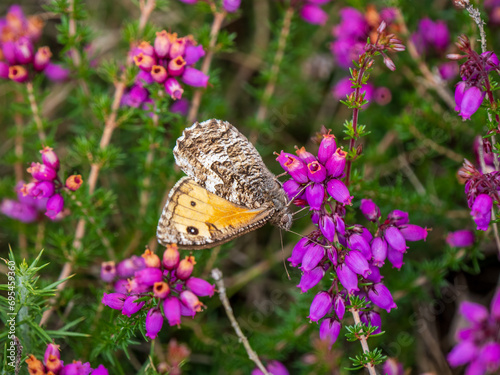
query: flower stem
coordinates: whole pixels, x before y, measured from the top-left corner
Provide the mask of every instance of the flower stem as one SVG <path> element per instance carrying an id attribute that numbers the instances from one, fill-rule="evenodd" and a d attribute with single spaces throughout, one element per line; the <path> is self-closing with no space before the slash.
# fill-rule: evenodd
<path id="1" fill-rule="evenodd" d="M 370 351 L 368 345 L 366 337 L 362 334 L 359 338 L 362 348 L 364 353 L 368 353 Z M 358 310 L 354 308 L 351 308 L 350 311 L 353 317 L 354 321 L 356 325 L 361 324 L 361 321 L 359 315 Z M 368 363 L 366 366 L 370 375 L 377 375 L 377 373 L 373 364 L 374 363 Z"/>
<path id="2" fill-rule="evenodd" d="M 270 375 L 269 373 L 260 360 L 257 354 L 251 347 L 247 338 L 243 333 L 235 317 L 231 306 L 226 294 L 226 291 L 223 279 L 223 273 L 218 269 L 213 269 L 211 274 L 215 281 L 219 292 L 219 297 L 225 309 L 232 326 L 243 345 L 249 357 L 265 375 Z"/>
<path id="3" fill-rule="evenodd" d="M 286 11 L 284 16 L 282 29 L 279 38 L 278 45 L 271 69 L 270 77 L 265 88 L 257 113 L 256 118 L 258 122 L 263 122 L 266 118 L 270 100 L 275 90 L 276 85 L 281 63 L 283 59 L 288 37 L 290 32 L 291 21 L 293 17 L 294 11 L 293 7 L 289 7 Z"/>
<path id="4" fill-rule="evenodd" d="M 202 74 L 208 75 L 212 59 L 215 51 L 215 47 L 217 40 L 219 32 L 226 14 L 225 12 L 215 12 L 210 34 L 210 39 L 207 53 L 203 61 L 201 68 Z M 198 89 L 194 94 L 187 118 L 188 124 L 191 124 L 196 120 L 201 102 L 202 94 L 202 90 Z"/>
<path id="5" fill-rule="evenodd" d="M 38 135 L 41 141 L 44 142 L 46 141 L 46 135 L 43 128 L 43 124 L 41 119 L 40 114 L 39 108 L 34 95 L 34 90 L 32 82 L 27 82 L 26 85 L 27 90 L 28 94 L 28 97 L 33 115 L 34 120 L 37 127 Z"/>

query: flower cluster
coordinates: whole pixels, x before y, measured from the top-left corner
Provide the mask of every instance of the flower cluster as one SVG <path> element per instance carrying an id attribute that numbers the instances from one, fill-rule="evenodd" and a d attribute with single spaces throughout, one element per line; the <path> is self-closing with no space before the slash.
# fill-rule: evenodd
<path id="1" fill-rule="evenodd" d="M 310 208 L 312 222 L 317 226 L 315 230 L 296 244 L 289 259 L 293 267 L 299 267 L 303 273 L 298 287 L 305 292 L 317 285 L 329 272 L 333 275 L 333 283 L 325 290 L 318 293 L 311 304 L 309 319 L 315 323 L 323 319 L 320 328 L 320 338 L 329 342 L 330 346 L 336 341 L 346 309 L 352 296 L 364 297 L 369 308 L 361 314 L 362 322 L 380 327 L 380 315 L 372 309 L 373 305 L 388 311 L 396 307 L 390 292 L 383 283 L 380 269 L 387 259 L 396 269 L 403 265 L 403 256 L 407 249 L 406 241 L 426 240 L 427 229 L 409 223 L 409 218 L 406 212 L 395 210 L 390 213 L 385 221 L 380 222 L 380 210 L 371 200 L 363 199 L 361 203 L 361 211 L 368 220 L 377 224 L 375 235 L 359 224 L 347 225 L 344 220 L 347 205 L 351 205 L 352 197 L 342 180 L 346 163 L 346 152 L 337 147 L 334 135 L 324 134 L 316 156 L 308 152 L 303 148 L 297 150 L 296 155 L 283 152 L 276 159 L 291 178 L 282 185 L 288 196 L 296 205 Z"/>
<path id="2" fill-rule="evenodd" d="M 37 218 L 39 209 L 46 210 L 45 215 L 52 220 L 61 219 L 64 206 L 64 199 L 61 192 L 65 189 L 75 191 L 79 189 L 82 183 L 81 175 L 72 175 L 67 178 L 63 185 L 58 175 L 60 164 L 59 159 L 51 147 L 44 147 L 40 152 L 42 155 L 42 163 L 37 163 L 33 162 L 27 170 L 32 176 L 32 181 L 19 187 L 19 182 L 16 191 L 18 194 L 18 201 L 6 200 L 2 201 L 1 212 L 8 216 L 24 222 L 32 222 Z"/>
<path id="3" fill-rule="evenodd" d="M 500 172 L 496 171 L 484 174 L 477 170 L 471 162 L 465 159 L 463 166 L 458 173 L 460 177 L 466 180 L 465 187 L 465 193 L 467 197 L 468 205 L 471 210 L 471 215 L 477 226 L 477 230 L 481 230 L 486 231 L 491 221 L 492 211 L 494 201 L 500 202 L 500 198 L 498 191 L 500 184 Z"/>
<path id="4" fill-rule="evenodd" d="M 51 62 L 51 52 L 48 46 L 39 47 L 35 52 L 35 43 L 40 37 L 43 26 L 43 21 L 37 17 L 26 17 L 19 5 L 13 5 L 9 9 L 5 18 L 0 20 L 0 78 L 7 79 L 21 83 L 32 79 L 33 75 L 43 72 L 48 78 L 54 81 L 64 80 L 68 77 L 69 71 L 62 67 Z"/>
<path id="5" fill-rule="evenodd" d="M 352 67 L 352 61 L 357 59 L 363 53 L 368 36 L 373 43 L 377 38 L 377 29 L 383 20 L 389 27 L 395 20 L 397 12 L 394 8 L 385 8 L 379 14 L 374 7 L 369 7 L 365 15 L 355 8 L 345 7 L 340 10 L 341 22 L 333 28 L 332 33 L 336 40 L 330 46 L 331 51 L 339 66 L 347 69 Z"/>
<path id="6" fill-rule="evenodd" d="M 470 325 L 466 328 L 462 329 L 458 331 L 456 336 L 458 343 L 448 355 L 447 359 L 451 366 L 455 367 L 468 364 L 466 373 L 481 375 L 486 373 L 495 374 L 500 370 L 500 290 L 498 290 L 493 298 L 489 312 L 486 307 L 476 303 L 465 301 L 460 304 L 459 312 Z"/>
<path id="7" fill-rule="evenodd" d="M 146 320 L 146 336 L 154 340 L 162 327 L 165 316 L 170 326 L 181 325 L 181 315 L 194 317 L 196 313 L 202 311 L 204 305 L 197 297 L 213 296 L 215 287 L 202 279 L 190 276 L 196 263 L 193 256 L 187 256 L 181 260 L 177 245 L 168 245 L 163 255 L 162 260 L 148 249 L 141 257 L 134 256 L 124 260 L 115 266 L 114 262 L 106 262 L 101 265 L 101 278 L 108 283 L 114 281 L 114 293 L 104 293 L 102 304 L 117 310 L 121 310 L 124 315 L 130 316 L 137 313 L 143 308 L 148 310 Z"/>
<path id="8" fill-rule="evenodd" d="M 311 24 L 324 25 L 328 18 L 328 14 L 320 7 L 331 1 L 329 0 L 305 0 L 297 3 L 300 8 L 300 15 L 303 20 Z"/>
<path id="9" fill-rule="evenodd" d="M 33 355 L 30 355 L 26 361 L 28 365 L 28 370 L 30 374 L 41 374 L 64 375 L 107 375 L 110 373 L 102 364 L 93 370 L 89 362 L 83 363 L 80 361 L 73 361 L 72 363 L 66 364 L 60 360 L 60 350 L 58 345 L 52 344 L 48 344 L 44 355 L 43 362 L 38 359 Z"/>
<path id="10" fill-rule="evenodd" d="M 157 367 L 158 373 L 163 374 L 174 375 L 178 375 L 182 374 L 181 368 L 183 363 L 190 357 L 191 351 L 185 344 L 179 343 L 174 337 L 169 341 L 166 354 L 161 362 L 159 362 Z"/>
<path id="11" fill-rule="evenodd" d="M 236 12 L 239 8 L 241 4 L 241 0 L 222 0 L 222 6 L 225 12 L 232 13 Z M 179 0 L 182 2 L 188 4 L 195 4 L 200 0 Z"/>
<path id="12" fill-rule="evenodd" d="M 495 53 L 489 51 L 479 54 L 471 48 L 470 41 L 466 36 L 461 35 L 457 44 L 458 48 L 465 53 L 465 55 L 451 54 L 447 57 L 454 60 L 466 58 L 466 61 L 460 66 L 460 74 L 462 81 L 457 84 L 455 91 L 455 102 L 456 104 L 455 111 L 458 111 L 463 120 L 468 120 L 479 108 L 482 103 L 487 91 L 490 91 L 489 72 L 499 69 L 499 60 Z M 482 90 L 485 86 L 486 91 Z"/>
<path id="13" fill-rule="evenodd" d="M 206 87 L 209 77 L 192 66 L 206 54 L 201 45 L 197 45 L 191 36 L 185 37 L 178 37 L 176 33 L 169 33 L 164 30 L 157 32 L 153 45 L 148 42 L 144 41 L 131 51 L 131 55 L 135 63 L 141 70 L 136 77 L 134 85 L 127 90 L 122 99 L 122 105 L 149 110 L 153 101 L 147 86 L 156 83 L 162 85 L 167 94 L 174 100 L 181 99 L 184 90 L 178 80 L 179 79 L 186 84 L 195 87 Z"/>

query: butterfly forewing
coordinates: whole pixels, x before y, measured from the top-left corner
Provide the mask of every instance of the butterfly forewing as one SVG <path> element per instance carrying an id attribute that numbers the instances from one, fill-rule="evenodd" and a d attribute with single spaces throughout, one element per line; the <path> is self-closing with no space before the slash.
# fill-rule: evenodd
<path id="1" fill-rule="evenodd" d="M 260 209 L 250 209 L 237 205 L 206 190 L 189 177 L 183 177 L 174 187 L 170 193 L 169 198 L 160 219 L 157 230 L 157 237 L 159 242 L 164 245 L 172 243 L 177 243 L 179 247 L 189 249 L 200 249 L 217 245 L 228 241 L 233 238 L 264 225 L 272 214 L 270 210 Z"/>

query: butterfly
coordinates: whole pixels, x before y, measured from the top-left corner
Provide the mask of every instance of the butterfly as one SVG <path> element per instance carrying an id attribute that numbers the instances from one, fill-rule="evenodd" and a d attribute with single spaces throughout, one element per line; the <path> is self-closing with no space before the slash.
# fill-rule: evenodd
<path id="1" fill-rule="evenodd" d="M 170 192 L 157 226 L 157 239 L 160 244 L 165 245 L 174 243 L 185 249 L 203 249 L 222 244 L 262 226 L 267 222 L 288 231 L 292 223 L 292 216 L 288 206 L 287 196 L 280 183 L 267 168 L 255 147 L 230 122 L 212 119 L 202 122 L 196 122 L 189 128 L 185 129 L 182 136 L 178 138 L 173 152 L 177 165 L 188 175 L 179 180 Z"/>

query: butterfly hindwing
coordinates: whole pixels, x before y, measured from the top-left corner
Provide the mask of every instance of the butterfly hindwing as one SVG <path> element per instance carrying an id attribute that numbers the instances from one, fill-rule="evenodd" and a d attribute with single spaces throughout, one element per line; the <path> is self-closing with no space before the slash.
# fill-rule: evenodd
<path id="1" fill-rule="evenodd" d="M 180 248 L 191 249 L 201 249 L 224 243 L 234 238 L 257 228 L 265 224 L 275 211 L 266 206 L 256 209 L 251 209 L 231 202 L 206 190 L 189 177 L 184 177 L 172 188 L 158 224 L 157 234 L 158 241 L 164 245 L 176 242 Z"/>

